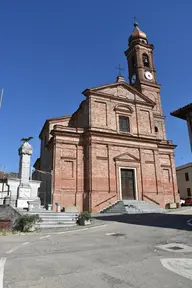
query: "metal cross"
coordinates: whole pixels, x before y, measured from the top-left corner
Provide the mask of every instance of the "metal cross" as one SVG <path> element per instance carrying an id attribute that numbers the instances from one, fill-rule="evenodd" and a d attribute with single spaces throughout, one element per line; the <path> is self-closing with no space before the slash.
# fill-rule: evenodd
<path id="1" fill-rule="evenodd" d="M 115 68 L 118 70 L 119 70 L 119 76 L 123 76 L 121 74 L 121 71 L 124 71 L 123 67 L 122 69 L 119 63 L 119 66 Z"/>
<path id="2" fill-rule="evenodd" d="M 134 16 L 133 18 L 134 22 L 134 26 L 138 26 L 137 18 Z"/>

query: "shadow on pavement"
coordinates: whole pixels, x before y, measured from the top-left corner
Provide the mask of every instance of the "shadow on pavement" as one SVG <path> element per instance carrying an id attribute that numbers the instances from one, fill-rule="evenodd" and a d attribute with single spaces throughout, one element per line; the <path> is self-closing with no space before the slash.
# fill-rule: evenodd
<path id="1" fill-rule="evenodd" d="M 149 214 L 123 214 L 119 215 L 109 214 L 101 214 L 94 217 L 96 219 L 100 220 L 118 222 L 130 224 L 148 226 L 165 228 L 174 229 L 184 230 L 188 231 L 192 231 L 192 226 L 188 225 L 187 222 L 190 219 L 192 219 L 192 215 L 172 214 L 151 213 Z"/>

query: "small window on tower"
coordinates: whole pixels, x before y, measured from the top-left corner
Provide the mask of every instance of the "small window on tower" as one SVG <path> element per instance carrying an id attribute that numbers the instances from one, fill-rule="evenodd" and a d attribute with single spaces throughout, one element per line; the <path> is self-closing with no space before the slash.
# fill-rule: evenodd
<path id="1" fill-rule="evenodd" d="M 135 68 L 136 66 L 136 64 L 134 56 L 133 55 L 131 59 L 132 63 L 132 67 Z"/>
<path id="2" fill-rule="evenodd" d="M 149 60 L 148 55 L 144 53 L 143 56 L 143 61 L 144 67 L 149 67 Z"/>
<path id="3" fill-rule="evenodd" d="M 47 142 L 47 137 L 45 135 L 44 140 L 44 145 L 46 148 Z"/>
<path id="4" fill-rule="evenodd" d="M 157 134 L 158 130 L 158 127 L 156 125 L 155 127 L 155 131 Z"/>

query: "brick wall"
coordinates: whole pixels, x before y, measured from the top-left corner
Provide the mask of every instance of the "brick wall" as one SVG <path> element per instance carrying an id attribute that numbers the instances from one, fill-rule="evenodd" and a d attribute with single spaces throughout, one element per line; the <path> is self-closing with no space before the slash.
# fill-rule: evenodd
<path id="1" fill-rule="evenodd" d="M 55 210 L 55 203 L 58 202 L 62 204 L 62 207 L 72 206 L 73 205 L 77 206 L 80 211 L 83 209 L 84 177 L 84 168 L 83 153 L 84 155 L 83 147 L 75 143 L 68 144 L 64 142 L 63 144 L 61 140 L 57 140 L 55 147 L 54 165 L 55 169 L 54 178 L 54 186 L 53 205 Z"/>
<path id="2" fill-rule="evenodd" d="M 86 95 L 87 99 L 81 103 L 80 107 L 73 115 L 68 123 L 69 128 L 66 126 L 60 126 L 59 132 L 55 131 L 53 136 L 54 140 L 53 153 L 54 186 L 53 203 L 55 209 L 55 202 L 60 202 L 63 207 L 76 205 L 79 211 L 86 210 L 98 211 L 122 198 L 120 175 L 121 168 L 133 169 L 136 176 L 135 189 L 135 195 L 136 199 L 149 201 L 158 203 L 162 207 L 171 202 L 179 201 L 177 190 L 176 176 L 173 152 L 173 148 L 166 143 L 162 144 L 160 140 L 165 140 L 165 133 L 164 120 L 162 113 L 158 91 L 156 91 L 156 96 L 151 94 L 150 99 L 159 103 L 156 107 L 144 96 L 131 90 L 126 84 L 122 83 L 114 84 L 96 90 Z M 129 117 L 130 123 L 130 131 L 126 133 L 122 133 L 119 128 L 119 115 Z M 79 133 L 76 128 L 87 128 Z M 156 125 L 158 128 L 158 132 L 154 130 Z"/>

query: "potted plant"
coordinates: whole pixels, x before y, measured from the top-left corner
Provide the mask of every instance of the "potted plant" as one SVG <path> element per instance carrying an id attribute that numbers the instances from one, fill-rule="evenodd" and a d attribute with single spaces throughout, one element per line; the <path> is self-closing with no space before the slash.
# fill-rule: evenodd
<path id="1" fill-rule="evenodd" d="M 78 217 L 78 220 L 77 221 L 79 225 L 84 225 L 82 226 L 89 225 L 91 224 L 91 213 L 89 211 L 85 211 L 85 212 L 80 213 Z"/>

